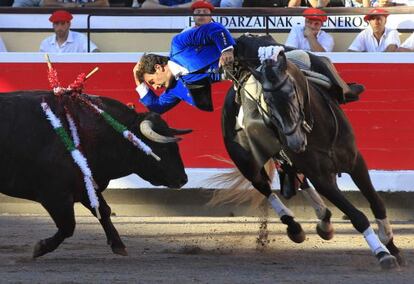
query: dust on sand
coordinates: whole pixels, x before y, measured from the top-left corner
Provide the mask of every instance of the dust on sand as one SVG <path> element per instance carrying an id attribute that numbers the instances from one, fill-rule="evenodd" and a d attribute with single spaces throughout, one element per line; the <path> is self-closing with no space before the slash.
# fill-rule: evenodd
<path id="1" fill-rule="evenodd" d="M 49 216 L 43 215 L 0 215 L 0 282 L 39 283 L 127 283 L 279 283 L 414 283 L 414 222 L 394 222 L 395 243 L 404 251 L 409 265 L 397 271 L 382 272 L 374 256 L 370 252 L 362 236 L 355 231 L 349 221 L 334 219 L 335 237 L 330 241 L 321 240 L 315 232 L 316 221 L 299 220 L 307 235 L 305 242 L 298 244 L 292 243 L 285 234 L 286 228 L 278 219 L 270 219 L 243 217 L 114 217 L 113 221 L 127 247 L 129 256 L 125 257 L 114 255 L 106 244 L 104 232 L 95 217 L 77 216 L 77 226 L 74 236 L 66 240 L 57 250 L 35 260 L 31 258 L 33 247 L 38 240 L 52 236 L 56 229 Z"/>

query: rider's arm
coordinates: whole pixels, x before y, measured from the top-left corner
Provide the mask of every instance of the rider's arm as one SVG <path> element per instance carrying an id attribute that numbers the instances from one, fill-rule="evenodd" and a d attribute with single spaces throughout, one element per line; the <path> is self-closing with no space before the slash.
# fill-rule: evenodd
<path id="1" fill-rule="evenodd" d="M 161 114 L 167 111 L 173 107 L 181 101 L 174 93 L 171 89 L 168 89 L 162 93 L 158 96 L 145 84 L 147 83 L 142 83 L 137 86 L 136 90 L 140 97 L 140 102 L 144 105 L 151 111 L 156 112 Z"/>

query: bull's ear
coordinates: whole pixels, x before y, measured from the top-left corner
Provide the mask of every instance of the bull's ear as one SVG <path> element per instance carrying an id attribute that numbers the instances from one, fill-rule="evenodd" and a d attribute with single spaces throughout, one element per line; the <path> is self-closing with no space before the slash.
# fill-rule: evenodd
<path id="1" fill-rule="evenodd" d="M 251 67 L 249 67 L 249 70 L 255 79 L 261 82 L 262 76 L 261 72 L 260 72 L 255 69 Z"/>
<path id="2" fill-rule="evenodd" d="M 170 127 L 171 132 L 172 130 L 172 135 L 184 135 L 192 132 L 194 130 L 190 129 L 180 129 L 172 128 Z"/>

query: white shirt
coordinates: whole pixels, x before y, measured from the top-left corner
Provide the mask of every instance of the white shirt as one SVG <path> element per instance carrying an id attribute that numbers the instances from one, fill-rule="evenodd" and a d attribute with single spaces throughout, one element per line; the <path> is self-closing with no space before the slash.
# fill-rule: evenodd
<path id="1" fill-rule="evenodd" d="M 7 48 L 6 48 L 4 43 L 1 37 L 0 38 L 0 52 L 7 52 Z"/>
<path id="2" fill-rule="evenodd" d="M 414 6 L 414 0 L 391 0 L 391 3 L 394 3 L 398 5 L 407 6 Z"/>
<path id="3" fill-rule="evenodd" d="M 301 26 L 294 26 L 291 30 L 286 41 L 285 45 L 288 46 L 293 47 L 304 50 L 311 51 L 311 48 L 308 40 L 304 35 L 304 31 L 305 27 Z M 324 31 L 320 30 L 317 35 L 317 40 L 320 45 L 326 50 L 324 51 L 330 52 L 333 50 L 334 44 L 334 40 L 332 36 L 325 32 Z"/>
<path id="4" fill-rule="evenodd" d="M 348 49 L 353 51 L 366 52 L 382 52 L 390 45 L 395 45 L 399 48 L 400 42 L 399 35 L 397 31 L 398 30 L 390 29 L 386 27 L 384 33 L 381 38 L 379 44 L 374 36 L 371 26 L 368 27 L 368 28 L 358 34 Z"/>
<path id="5" fill-rule="evenodd" d="M 60 46 L 58 44 L 56 40 L 56 35 L 54 34 L 50 36 L 43 40 L 40 46 L 40 52 L 61 53 L 72 53 L 87 52 L 87 37 L 82 34 L 77 32 L 69 31 L 68 37 L 66 41 Z M 97 47 L 91 40 L 90 45 L 90 50 L 91 52 L 97 49 Z"/>
<path id="6" fill-rule="evenodd" d="M 413 49 L 414 51 L 414 33 L 412 33 L 411 36 L 410 36 L 404 41 L 405 42 L 401 44 L 401 48 L 402 47 L 410 49 Z"/>

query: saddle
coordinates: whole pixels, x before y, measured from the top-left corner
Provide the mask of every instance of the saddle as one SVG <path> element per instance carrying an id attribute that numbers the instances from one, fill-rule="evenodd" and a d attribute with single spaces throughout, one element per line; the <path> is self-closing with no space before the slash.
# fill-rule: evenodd
<path id="1" fill-rule="evenodd" d="M 359 94 L 365 89 L 360 85 L 352 83 L 348 85 L 340 79 L 334 67 L 328 58 L 314 55 L 302 50 L 295 49 L 278 43 L 269 35 L 254 35 L 247 33 L 236 39 L 235 58 L 236 73 L 235 74 L 236 78 L 241 78 L 244 71 L 257 68 L 261 65 L 258 55 L 258 51 L 260 47 L 280 46 L 284 47 L 286 58 L 297 66 L 308 80 L 324 88 L 331 89 L 335 89 L 332 99 L 336 100 L 340 104 L 359 100 Z M 324 70 L 326 75 L 315 71 L 314 64 L 318 65 L 317 69 Z M 351 90 L 351 92 L 347 91 L 343 92 L 341 90 Z"/>

